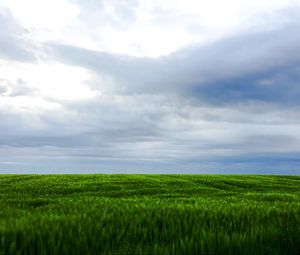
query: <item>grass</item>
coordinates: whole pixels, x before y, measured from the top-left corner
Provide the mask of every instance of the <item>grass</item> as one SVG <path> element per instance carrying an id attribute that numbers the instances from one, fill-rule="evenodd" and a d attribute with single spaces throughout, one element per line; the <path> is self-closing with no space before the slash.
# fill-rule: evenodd
<path id="1" fill-rule="evenodd" d="M 300 254 L 300 176 L 225 175 L 0 175 L 0 255 L 20 254 L 37 255 L 49 254 L 53 255 L 60 254 L 156 254 L 220 254 L 225 255 L 246 254 L 273 254 Z"/>

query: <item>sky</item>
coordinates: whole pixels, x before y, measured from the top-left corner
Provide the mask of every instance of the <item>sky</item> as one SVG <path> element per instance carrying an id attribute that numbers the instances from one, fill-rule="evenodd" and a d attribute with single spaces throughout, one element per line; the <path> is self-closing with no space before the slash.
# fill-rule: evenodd
<path id="1" fill-rule="evenodd" d="M 25 0 L 0 0 L 0 173 L 240 173 L 269 174 L 300 174 L 300 0 L 209 0 Z"/>

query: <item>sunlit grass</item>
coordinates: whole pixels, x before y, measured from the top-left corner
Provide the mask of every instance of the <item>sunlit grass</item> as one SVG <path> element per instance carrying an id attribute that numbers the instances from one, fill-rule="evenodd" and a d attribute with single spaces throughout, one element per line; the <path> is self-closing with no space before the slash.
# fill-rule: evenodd
<path id="1" fill-rule="evenodd" d="M 46 254 L 273 254 L 299 254 L 300 248 L 300 176 L 226 175 L 0 175 L 0 254 L 37 254 L 41 255 Z"/>

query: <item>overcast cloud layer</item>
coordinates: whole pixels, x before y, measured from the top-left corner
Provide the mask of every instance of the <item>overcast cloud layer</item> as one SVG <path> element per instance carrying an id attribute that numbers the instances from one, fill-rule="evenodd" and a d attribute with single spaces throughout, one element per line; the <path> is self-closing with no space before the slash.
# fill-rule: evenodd
<path id="1" fill-rule="evenodd" d="M 255 173 L 300 174 L 300 1 L 273 0 L 257 1 L 244 0 L 210 1 L 174 0 L 170 1 L 70 0 L 0 0 L 0 173 L 78 173 L 92 172 L 209 173 Z"/>

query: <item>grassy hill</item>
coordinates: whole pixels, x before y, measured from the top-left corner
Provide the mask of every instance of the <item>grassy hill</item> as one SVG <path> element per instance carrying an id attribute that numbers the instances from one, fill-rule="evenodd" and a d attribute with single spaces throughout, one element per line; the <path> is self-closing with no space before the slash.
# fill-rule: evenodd
<path id="1" fill-rule="evenodd" d="M 237 254 L 273 254 L 300 254 L 300 176 L 227 175 L 0 175 L 0 255 L 15 254 L 41 255 L 72 254 L 212 254 L 232 255 Z"/>

